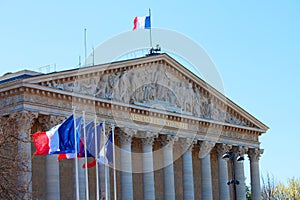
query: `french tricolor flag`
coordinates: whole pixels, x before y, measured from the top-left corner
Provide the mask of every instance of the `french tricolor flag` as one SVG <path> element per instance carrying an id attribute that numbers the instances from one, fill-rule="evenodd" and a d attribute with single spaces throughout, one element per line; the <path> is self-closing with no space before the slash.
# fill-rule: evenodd
<path id="1" fill-rule="evenodd" d="M 69 156 L 73 156 L 72 155 L 75 151 L 75 142 L 74 119 L 72 114 L 71 116 L 62 123 L 56 126 L 55 126 L 48 131 L 47 132 L 43 132 L 39 131 L 33 134 L 32 137 L 34 140 L 34 144 L 36 147 L 36 151 L 33 155 L 40 155 L 59 154 L 63 154 L 70 153 Z M 76 132 L 77 150 L 79 150 L 80 142 L 80 135 L 81 123 L 82 117 L 80 117 L 76 119 Z"/>
<path id="2" fill-rule="evenodd" d="M 151 23 L 150 16 L 145 16 L 141 17 L 135 17 L 134 20 L 134 25 L 133 30 L 142 29 L 150 29 L 151 27 Z"/>

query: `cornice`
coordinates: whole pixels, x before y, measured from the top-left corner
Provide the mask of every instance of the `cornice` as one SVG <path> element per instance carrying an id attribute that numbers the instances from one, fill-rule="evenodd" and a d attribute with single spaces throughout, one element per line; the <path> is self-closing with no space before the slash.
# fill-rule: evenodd
<path id="1" fill-rule="evenodd" d="M 64 100 L 68 101 L 72 101 L 85 104 L 93 105 L 99 107 L 109 108 L 110 109 L 122 111 L 161 118 L 195 125 L 203 127 L 208 127 L 212 129 L 221 129 L 225 131 L 237 132 L 242 133 L 250 133 L 260 135 L 265 132 L 264 130 L 252 127 L 237 125 L 196 117 L 189 115 L 177 113 L 169 112 L 165 110 L 160 110 L 153 108 L 149 108 L 137 105 L 131 104 L 122 103 L 100 98 L 96 98 L 91 96 L 70 92 L 47 87 L 34 84 L 27 83 L 23 83 L 21 87 L 19 86 L 13 87 L 6 91 L 0 92 L 0 97 L 4 97 L 9 95 L 13 95 L 23 93 L 30 93 L 40 95 L 47 96 Z"/>
<path id="2" fill-rule="evenodd" d="M 22 86 L 22 87 L 34 89 L 52 93 L 58 93 L 64 97 L 69 96 L 80 99 L 86 99 L 94 101 L 99 101 L 93 97 L 50 88 L 44 87 L 48 81 L 73 81 L 79 78 L 86 78 L 104 73 L 109 73 L 136 68 L 142 66 L 146 66 L 152 64 L 164 64 L 165 67 L 170 69 L 182 78 L 188 80 L 205 95 L 211 97 L 213 102 L 215 102 L 222 107 L 226 107 L 227 112 L 239 119 L 246 122 L 249 122 L 250 126 L 256 126 L 259 128 L 253 128 L 212 121 L 212 120 L 201 119 L 201 125 L 210 124 L 214 124 L 220 126 L 225 126 L 249 130 L 258 132 L 261 134 L 266 132 L 269 128 L 236 104 L 198 77 L 175 60 L 166 54 L 160 54 L 162 55 L 152 56 L 122 61 L 75 69 L 47 74 L 35 77 L 28 78 L 20 81 L 4 84 L 5 86 L 0 85 L 0 93 L 15 89 Z M 113 101 L 113 106 L 120 106 L 126 109 L 129 105 Z M 198 121 L 199 118 L 188 116 L 184 116 L 185 119 L 194 120 Z M 144 110 L 139 106 L 131 105 L 129 106 L 133 109 Z M 112 103 L 110 100 L 101 99 L 102 103 L 108 102 Z M 172 116 L 178 117 L 177 113 L 171 113 Z"/>

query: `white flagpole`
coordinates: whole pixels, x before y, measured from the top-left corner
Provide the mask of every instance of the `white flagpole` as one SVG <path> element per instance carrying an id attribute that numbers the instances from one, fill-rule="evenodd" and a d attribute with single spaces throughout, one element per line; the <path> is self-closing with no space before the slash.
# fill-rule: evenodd
<path id="1" fill-rule="evenodd" d="M 73 111 L 74 128 L 74 137 L 75 153 L 75 172 L 76 176 L 75 174 L 76 178 L 76 199 L 79 200 L 80 200 L 79 193 L 79 184 L 78 169 L 78 163 L 77 152 L 78 154 L 77 149 L 77 144 L 76 129 L 76 123 L 75 108 Z"/>
<path id="2" fill-rule="evenodd" d="M 86 135 L 86 124 L 85 115 L 85 111 L 83 111 L 83 124 L 84 128 L 83 126 L 84 140 L 84 151 L 85 157 L 84 155 L 85 162 L 85 166 L 86 166 L 85 170 L 85 174 L 86 190 L 86 200 L 89 200 L 89 187 L 88 174 L 87 159 L 87 150 Z"/>
<path id="3" fill-rule="evenodd" d="M 106 143 L 106 132 L 105 125 L 106 125 L 104 121 L 103 124 L 103 140 L 104 138 L 103 148 L 102 146 L 104 154 L 103 156 L 104 156 L 103 160 L 104 162 L 105 178 L 105 196 L 106 200 L 108 200 L 108 183 L 107 170 L 106 151 L 105 147 Z"/>
<path id="4" fill-rule="evenodd" d="M 152 48 L 152 31 L 151 28 L 152 30 L 151 17 L 151 11 L 149 7 L 149 11 L 150 25 L 150 48 Z"/>
<path id="5" fill-rule="evenodd" d="M 113 167 L 114 183 L 114 199 L 117 200 L 117 195 L 116 180 L 116 176 L 115 161 L 115 146 L 114 135 L 115 125 L 112 125 L 112 137 L 113 153 Z"/>
<path id="6" fill-rule="evenodd" d="M 96 198 L 97 196 L 96 200 L 100 200 L 99 193 L 99 178 L 98 165 L 97 161 L 98 157 L 98 148 L 97 144 L 98 145 L 97 124 L 97 118 L 96 114 L 94 120 L 94 124 L 95 132 L 94 130 L 95 136 L 95 151 L 96 167 Z"/>

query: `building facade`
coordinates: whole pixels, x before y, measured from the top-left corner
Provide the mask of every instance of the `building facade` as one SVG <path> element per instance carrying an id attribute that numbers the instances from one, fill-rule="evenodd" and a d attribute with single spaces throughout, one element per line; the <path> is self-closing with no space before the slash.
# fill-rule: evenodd
<path id="1" fill-rule="evenodd" d="M 27 71 L 3 76 L 0 80 L 0 91 L 1 127 L 8 126 L 8 119 L 15 119 L 19 137 L 28 138 L 36 131 L 46 131 L 60 123 L 74 112 L 78 116 L 85 115 L 88 122 L 96 117 L 98 122 L 104 122 L 107 136 L 114 128 L 115 138 L 115 163 L 109 166 L 99 165 L 100 196 L 113 199 L 116 194 L 118 199 L 218 199 L 246 199 L 246 191 L 244 162 L 250 162 L 250 164 L 251 184 L 252 199 L 260 199 L 260 184 L 259 159 L 263 151 L 260 147 L 259 137 L 269 128 L 166 54 L 158 55 L 65 71 L 43 74 Z M 18 153 L 23 152 L 23 160 L 29 167 L 29 172 L 18 174 L 18 184 L 28 183 L 29 194 L 28 198 L 37 199 L 75 199 L 76 192 L 74 159 L 57 161 L 57 156 L 33 156 L 35 149 L 32 143 L 19 143 Z M 90 199 L 96 199 L 96 169 L 91 167 L 88 171 L 88 195 Z M 85 173 L 81 166 L 85 159 L 79 159 L 79 191 L 80 199 L 85 199 L 87 190 Z M 114 166 L 116 174 L 116 187 L 114 187 Z M 225 155 L 229 155 L 229 160 L 223 159 Z M 236 161 L 243 156 L 244 160 Z M 231 180 L 232 184 L 226 184 Z"/>

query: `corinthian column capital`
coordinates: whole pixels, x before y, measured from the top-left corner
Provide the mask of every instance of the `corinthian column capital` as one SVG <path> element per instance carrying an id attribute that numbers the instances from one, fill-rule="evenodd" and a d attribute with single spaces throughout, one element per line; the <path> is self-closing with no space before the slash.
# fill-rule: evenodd
<path id="1" fill-rule="evenodd" d="M 173 146 L 174 142 L 178 140 L 178 137 L 174 135 L 160 135 L 160 139 L 159 137 L 160 140 L 159 140 L 163 146 Z"/>
<path id="2" fill-rule="evenodd" d="M 220 157 L 221 157 L 231 149 L 232 147 L 231 145 L 223 144 L 216 144 L 216 150 L 219 158 Z"/>
<path id="3" fill-rule="evenodd" d="M 210 155 L 210 152 L 215 145 L 215 143 L 214 142 L 206 141 L 202 141 L 200 145 L 199 158 L 202 158 L 208 155 L 209 153 Z"/>
<path id="4" fill-rule="evenodd" d="M 198 141 L 193 138 L 180 138 L 179 141 L 179 143 L 183 151 L 191 151 L 194 145 L 194 144 L 198 143 L 196 142 Z"/>
<path id="5" fill-rule="evenodd" d="M 248 155 L 248 156 L 251 162 L 255 162 L 259 161 L 259 159 L 261 155 L 261 153 L 262 155 L 264 151 L 263 149 L 251 148 L 250 150 L 249 148 Z"/>
<path id="6" fill-rule="evenodd" d="M 36 113 L 25 111 L 21 111 L 23 112 L 14 113 L 9 117 L 12 118 L 16 120 L 16 124 L 19 130 L 22 131 L 29 132 L 34 122 L 34 120 L 38 118 L 38 113 Z"/>
<path id="7" fill-rule="evenodd" d="M 233 149 L 233 153 L 237 156 L 244 156 L 244 153 L 245 155 L 248 151 L 248 147 L 240 146 L 234 146 Z"/>
<path id="8" fill-rule="evenodd" d="M 152 145 L 155 139 L 156 137 L 157 139 L 158 135 L 159 134 L 148 131 L 138 131 L 136 135 L 134 136 L 137 138 L 141 139 L 143 145 Z"/>
<path id="9" fill-rule="evenodd" d="M 39 116 L 38 120 L 41 125 L 43 125 L 43 127 L 47 130 L 48 130 L 57 125 L 63 122 L 66 118 L 67 117 L 60 116 L 56 116 L 49 115 L 45 116 Z"/>
<path id="10" fill-rule="evenodd" d="M 151 137 L 146 137 L 141 139 L 143 145 L 153 145 L 153 144 L 155 137 L 156 136 L 149 136 Z"/>
<path id="11" fill-rule="evenodd" d="M 117 132 L 117 134 L 116 134 L 119 139 L 120 143 L 125 145 L 130 144 L 131 144 L 133 136 L 137 133 L 137 130 L 129 128 L 124 128 L 121 130 L 120 128 Z"/>

